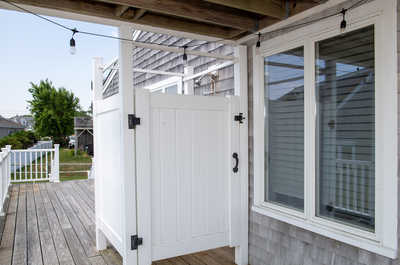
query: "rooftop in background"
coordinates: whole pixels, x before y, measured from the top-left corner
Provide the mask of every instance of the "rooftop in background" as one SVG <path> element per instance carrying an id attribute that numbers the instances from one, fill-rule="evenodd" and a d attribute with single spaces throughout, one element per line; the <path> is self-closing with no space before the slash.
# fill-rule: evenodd
<path id="1" fill-rule="evenodd" d="M 92 117 L 87 117 L 84 116 L 80 117 L 74 117 L 74 126 L 75 130 L 80 129 L 92 129 L 93 127 L 93 121 Z"/>
<path id="2" fill-rule="evenodd" d="M 24 127 L 24 126 L 18 123 L 0 116 L 0 128 L 8 128 L 19 129 L 23 129 Z"/>

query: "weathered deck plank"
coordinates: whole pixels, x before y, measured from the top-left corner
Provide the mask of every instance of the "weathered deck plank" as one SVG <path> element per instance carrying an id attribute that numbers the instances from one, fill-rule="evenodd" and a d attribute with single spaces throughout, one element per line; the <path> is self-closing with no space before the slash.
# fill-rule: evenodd
<path id="1" fill-rule="evenodd" d="M 26 184 L 21 184 L 19 196 L 18 200 L 18 204 L 16 224 L 14 244 L 12 264 L 15 265 L 26 265 L 28 257 L 27 256 L 27 240 L 26 217 L 27 212 L 26 209 Z"/>
<path id="2" fill-rule="evenodd" d="M 33 191 L 33 184 L 27 184 L 26 198 L 27 202 L 27 249 L 28 265 L 43 265 L 43 260 L 41 250 L 39 234 L 38 223 L 36 209 L 34 196 Z"/>
<path id="3" fill-rule="evenodd" d="M 43 256 L 43 265 L 57 265 L 59 264 L 57 255 L 52 235 L 45 208 L 41 194 L 40 189 L 38 184 L 34 184 L 33 187 L 34 196 L 37 214 L 38 222 L 38 228 L 40 240 L 41 249 Z"/>
<path id="4" fill-rule="evenodd" d="M 2 234 L 2 238 L 0 246 L 0 264 L 11 265 L 12 259 L 14 241 L 15 233 L 14 235 L 16 223 L 16 215 L 18 203 L 19 191 L 20 186 L 16 185 L 11 187 L 11 191 L 10 200 L 8 207 L 5 223 L 4 229 Z"/>
<path id="5" fill-rule="evenodd" d="M 45 183 L 12 185 L 10 189 L 10 198 L 7 204 L 6 215 L 3 226 L 4 230 L 0 234 L 0 265 L 7 265 L 122 265 L 122 258 L 114 249 L 110 248 L 100 252 L 96 252 L 95 243 L 94 181 L 73 181 L 61 183 Z M 206 251 L 190 255 L 154 262 L 153 265 L 233 265 L 233 249 L 223 248 L 212 251 Z"/>

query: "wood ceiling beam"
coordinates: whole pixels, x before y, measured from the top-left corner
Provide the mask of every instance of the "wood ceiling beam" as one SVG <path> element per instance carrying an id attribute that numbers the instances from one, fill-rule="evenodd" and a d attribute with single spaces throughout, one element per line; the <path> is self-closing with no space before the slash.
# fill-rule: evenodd
<path id="1" fill-rule="evenodd" d="M 134 20 L 130 18 L 119 17 L 115 16 L 115 7 L 111 5 L 100 2 L 90 1 L 62 0 L 13 0 L 11 1 L 17 4 L 22 4 L 45 8 L 53 9 L 63 11 L 86 15 L 111 19 L 119 21 L 129 22 L 163 28 L 179 31 L 187 32 L 220 38 L 227 39 L 233 34 L 234 30 L 223 27 L 206 24 L 194 21 L 187 21 L 171 17 L 165 17 L 152 14 L 148 14 L 139 20 Z"/>
<path id="2" fill-rule="evenodd" d="M 135 20 L 137 20 L 141 18 L 146 12 L 146 10 L 141 8 L 140 8 L 138 9 L 137 9 L 133 18 Z"/>
<path id="3" fill-rule="evenodd" d="M 117 5 L 119 6 L 116 6 L 115 10 L 115 14 L 117 17 L 121 17 L 129 8 L 129 6 L 121 5 Z"/>
<path id="4" fill-rule="evenodd" d="M 284 9 L 280 6 L 276 4 L 273 0 L 205 0 L 205 1 L 212 3 L 221 5 L 234 8 L 251 12 L 280 19 L 284 19 L 286 14 Z"/>
<path id="5" fill-rule="evenodd" d="M 210 4 L 197 0 L 188 1 L 172 0 L 100 0 L 100 1 L 114 4 L 123 5 L 144 9 L 163 14 L 176 16 L 201 22 L 205 22 L 228 27 L 250 31 L 254 31 L 256 24 L 256 18 L 248 17 L 232 12 L 226 11 L 220 8 L 210 8 Z"/>

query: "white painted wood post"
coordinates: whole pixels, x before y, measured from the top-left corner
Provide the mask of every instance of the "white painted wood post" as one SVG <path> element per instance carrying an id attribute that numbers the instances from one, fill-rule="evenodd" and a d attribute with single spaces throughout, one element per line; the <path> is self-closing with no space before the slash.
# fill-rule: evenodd
<path id="1" fill-rule="evenodd" d="M 4 201 L 4 196 L 5 198 L 4 191 L 4 187 L 6 179 L 5 173 L 6 161 L 7 150 L 6 148 L 2 148 L 0 154 L 0 216 L 4 216 L 5 214 L 3 205 Z"/>
<path id="2" fill-rule="evenodd" d="M 239 265 L 248 265 L 248 186 L 248 113 L 248 77 L 247 54 L 247 46 L 236 46 L 234 49 L 234 55 L 238 58 L 234 65 L 234 92 L 235 96 L 240 96 L 240 111 L 245 118 L 240 126 L 240 150 L 239 154 L 240 158 L 240 168 L 241 206 L 241 216 L 240 247 L 235 247 L 235 263 Z"/>
<path id="3" fill-rule="evenodd" d="M 8 154 L 6 167 L 7 171 L 7 188 L 9 188 L 11 181 L 11 145 L 6 145 L 6 147 Z M 7 192 L 7 197 L 9 197 L 9 195 Z"/>
<path id="4" fill-rule="evenodd" d="M 59 169 L 59 144 L 54 144 L 54 161 L 52 170 L 54 170 L 51 173 L 51 182 L 60 182 Z"/>
<path id="5" fill-rule="evenodd" d="M 99 153 L 99 143 L 98 138 L 100 133 L 98 129 L 97 115 L 99 106 L 98 105 L 102 98 L 103 82 L 103 58 L 99 57 L 94 57 L 92 63 L 92 76 L 93 88 L 92 92 L 93 108 L 93 141 L 94 155 L 92 164 L 94 170 L 93 174 L 95 175 L 95 205 L 96 227 L 96 247 L 98 251 L 103 250 L 107 248 L 107 241 L 105 236 L 101 230 L 102 206 L 103 208 L 102 199 L 102 180 L 100 176 L 99 177 L 100 172 L 98 169 L 100 164 L 96 155 L 100 154 Z"/>
<path id="6" fill-rule="evenodd" d="M 133 86 L 133 47 L 131 42 L 121 40 L 119 43 L 119 92 L 121 111 L 121 138 L 121 173 L 123 177 L 122 202 L 123 248 L 123 265 L 137 265 L 137 250 L 131 250 L 131 236 L 137 235 L 136 206 L 136 175 L 135 152 L 135 130 L 128 128 L 128 114 L 135 114 L 135 101 L 134 103 L 135 92 Z M 119 37 L 126 39 L 132 39 L 133 29 L 127 25 L 119 26 Z M 146 238 L 143 238 L 143 244 L 146 244 Z"/>
<path id="7" fill-rule="evenodd" d="M 194 93 L 194 79 L 190 79 L 190 80 L 184 82 L 184 94 L 187 95 L 193 95 Z M 192 66 L 185 66 L 184 68 L 184 72 L 185 76 L 192 76 L 194 73 L 194 67 Z"/>

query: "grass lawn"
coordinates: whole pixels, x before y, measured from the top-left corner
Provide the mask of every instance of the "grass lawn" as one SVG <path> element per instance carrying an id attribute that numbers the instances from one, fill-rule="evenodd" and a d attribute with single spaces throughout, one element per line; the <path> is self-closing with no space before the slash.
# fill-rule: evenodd
<path id="1" fill-rule="evenodd" d="M 87 153 L 80 151 L 78 151 L 77 156 L 74 156 L 74 150 L 72 149 L 60 149 L 59 157 L 60 159 L 60 163 L 92 163 L 91 158 Z"/>
<path id="2" fill-rule="evenodd" d="M 73 149 L 60 149 L 59 157 L 60 159 L 60 181 L 74 180 L 83 179 L 87 179 L 87 175 L 86 171 L 87 171 L 90 170 L 92 161 L 90 156 L 86 152 L 79 151 L 75 157 Z M 86 172 L 62 172 L 64 171 L 84 171 Z"/>

